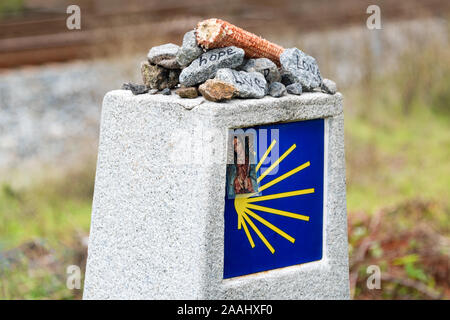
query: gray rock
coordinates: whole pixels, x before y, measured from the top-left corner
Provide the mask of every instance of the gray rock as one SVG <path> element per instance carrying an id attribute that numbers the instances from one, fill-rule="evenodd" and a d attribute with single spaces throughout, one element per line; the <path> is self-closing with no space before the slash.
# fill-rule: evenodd
<path id="1" fill-rule="evenodd" d="M 282 83 L 278 82 L 274 82 L 270 84 L 269 89 L 269 95 L 273 97 L 280 97 L 286 94 L 286 88 Z"/>
<path id="2" fill-rule="evenodd" d="M 176 56 L 176 60 L 181 67 L 185 67 L 189 65 L 192 61 L 199 57 L 203 52 L 202 48 L 198 46 L 196 39 L 195 32 L 193 29 L 184 35 L 182 45 Z"/>
<path id="3" fill-rule="evenodd" d="M 245 62 L 240 69 L 247 72 L 258 72 L 264 75 L 268 83 L 275 82 L 280 82 L 281 76 L 277 66 L 270 60 L 266 58 L 259 58 L 257 59 L 250 59 Z"/>
<path id="4" fill-rule="evenodd" d="M 322 77 L 321 77 L 319 68 L 314 58 L 306 54 L 297 48 L 290 48 L 284 50 L 280 57 L 280 62 L 285 73 L 288 79 L 293 82 L 297 82 L 302 84 L 304 90 L 308 90 L 309 91 L 320 86 L 322 82 Z"/>
<path id="5" fill-rule="evenodd" d="M 151 89 L 147 92 L 152 95 L 157 93 L 158 91 L 158 89 Z"/>
<path id="6" fill-rule="evenodd" d="M 125 83 L 122 85 L 122 89 L 125 90 L 131 90 L 134 95 L 137 95 L 147 93 L 149 89 L 144 85 L 135 84 L 131 83 Z"/>
<path id="7" fill-rule="evenodd" d="M 171 90 L 168 88 L 164 88 L 166 89 L 163 89 L 160 93 L 164 95 L 171 95 Z"/>
<path id="8" fill-rule="evenodd" d="M 172 69 L 179 69 L 180 67 L 177 61 L 176 56 L 180 49 L 180 46 L 170 43 L 162 45 L 151 48 L 147 56 L 150 63 L 156 64 L 165 68 Z"/>
<path id="9" fill-rule="evenodd" d="M 171 69 L 167 69 L 157 65 L 150 64 L 146 61 L 141 63 L 141 73 L 144 84 L 149 88 L 161 90 L 165 88 L 174 88 L 178 83 L 178 78 L 181 70 Z"/>
<path id="10" fill-rule="evenodd" d="M 268 90 L 267 82 L 262 74 L 258 72 L 252 72 L 238 71 L 227 68 L 218 70 L 215 79 L 221 80 L 229 83 L 233 85 L 237 90 L 237 96 L 241 98 L 263 98 L 266 94 Z"/>
<path id="11" fill-rule="evenodd" d="M 189 66 L 182 70 L 179 79 L 181 84 L 187 87 L 202 83 L 216 75 L 217 70 L 224 68 L 234 68 L 241 65 L 244 57 L 244 50 L 233 46 L 229 47 L 215 49 L 205 52 L 198 58 L 193 61 Z"/>
<path id="12" fill-rule="evenodd" d="M 280 71 L 281 76 L 281 80 L 280 82 L 284 84 L 286 86 L 290 85 L 294 83 L 296 83 L 291 80 L 291 79 L 287 72 L 282 69 L 281 68 L 281 73 Z"/>
<path id="13" fill-rule="evenodd" d="M 299 83 L 294 83 L 289 85 L 288 86 L 287 84 L 286 89 L 289 94 L 300 95 L 302 94 L 302 85 Z"/>
<path id="14" fill-rule="evenodd" d="M 324 79 L 321 86 L 322 91 L 323 91 L 329 94 L 335 94 L 337 91 L 337 87 L 335 82 L 329 79 Z"/>

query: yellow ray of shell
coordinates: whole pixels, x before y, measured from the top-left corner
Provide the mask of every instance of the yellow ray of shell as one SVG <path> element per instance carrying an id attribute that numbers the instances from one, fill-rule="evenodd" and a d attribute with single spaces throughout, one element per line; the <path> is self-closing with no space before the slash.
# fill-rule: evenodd
<path id="1" fill-rule="evenodd" d="M 251 227 L 263 242 L 266 246 L 271 252 L 273 255 L 275 251 L 275 250 L 264 236 L 245 213 L 242 213 L 242 214 L 244 218 L 249 224 Z"/>
<path id="2" fill-rule="evenodd" d="M 257 172 L 265 160 L 272 149 L 276 142 L 276 140 L 274 139 L 271 144 L 266 151 L 259 162 L 256 167 L 256 169 L 255 171 Z"/>
<path id="3" fill-rule="evenodd" d="M 246 213 L 263 224 L 289 241 L 293 243 L 295 242 L 295 239 L 277 227 L 261 217 L 249 209 L 246 209 L 245 212 Z"/>
<path id="4" fill-rule="evenodd" d="M 275 168 L 284 158 L 288 155 L 296 148 L 296 144 L 293 144 L 289 149 L 266 170 L 258 177 L 257 181 L 258 183 Z"/>
<path id="5" fill-rule="evenodd" d="M 242 217 L 238 212 L 238 228 L 240 231 L 242 223 L 243 219 L 242 221 Z"/>
<path id="6" fill-rule="evenodd" d="M 309 161 L 305 163 L 292 170 L 273 180 L 267 183 L 260 187 L 258 191 L 260 192 L 268 188 L 281 181 L 298 172 L 311 165 Z"/>
<path id="7" fill-rule="evenodd" d="M 280 193 L 263 196 L 260 196 L 246 199 L 245 201 L 248 203 L 275 199 L 288 197 L 313 193 L 314 193 L 314 188 L 310 188 L 308 189 L 304 189 L 287 192 Z"/>
<path id="8" fill-rule="evenodd" d="M 308 216 L 281 210 L 276 209 L 262 206 L 256 205 L 249 203 L 248 203 L 246 207 L 249 208 L 256 210 L 270 213 L 284 216 L 300 220 L 309 221 L 310 217 Z"/>
<path id="9" fill-rule="evenodd" d="M 252 248 L 256 247 L 255 246 L 254 242 L 251 235 L 249 231 L 246 223 L 243 219 L 241 215 L 239 215 L 241 220 L 242 220 L 242 225 L 244 228 L 245 233 Z"/>

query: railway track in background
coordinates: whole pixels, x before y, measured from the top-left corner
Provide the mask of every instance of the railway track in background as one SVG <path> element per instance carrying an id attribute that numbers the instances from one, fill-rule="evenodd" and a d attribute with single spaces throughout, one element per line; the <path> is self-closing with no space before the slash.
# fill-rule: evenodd
<path id="1" fill-rule="evenodd" d="M 338 6 L 333 7 L 328 0 L 312 1 L 279 0 L 275 2 L 266 0 L 254 0 L 243 2 L 236 0 L 221 1 L 213 0 L 189 0 L 182 3 L 174 0 L 157 1 L 129 0 L 125 2 L 101 0 L 71 1 L 80 5 L 82 13 L 82 29 L 70 31 L 66 27 L 66 4 L 56 8 L 45 8 L 29 10 L 23 17 L 0 20 L 0 68 L 10 68 L 20 66 L 112 55 L 123 52 L 145 50 L 158 42 L 169 41 L 178 43 L 185 32 L 193 27 L 199 20 L 213 16 L 218 16 L 260 34 L 275 34 L 289 31 L 302 32 L 327 29 L 365 22 L 367 18 L 366 7 L 374 1 L 364 0 L 340 0 Z M 447 18 L 450 11 L 450 2 L 443 0 L 430 0 L 426 2 L 418 0 L 406 1 L 376 1 L 382 11 L 382 19 L 409 19 L 430 16 L 439 16 Z"/>

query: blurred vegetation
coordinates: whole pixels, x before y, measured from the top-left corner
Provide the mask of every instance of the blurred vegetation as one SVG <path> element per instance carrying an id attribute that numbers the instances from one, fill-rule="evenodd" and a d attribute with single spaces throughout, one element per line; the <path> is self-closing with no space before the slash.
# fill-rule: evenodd
<path id="1" fill-rule="evenodd" d="M 25 188 L 16 189 L 7 183 L 0 187 L 0 212 L 1 216 L 0 231 L 0 299 L 66 299 L 81 298 L 81 290 L 67 290 L 66 285 L 66 268 L 70 265 L 78 265 L 84 273 L 89 226 L 94 176 L 94 165 L 90 162 L 85 168 L 68 171 L 64 177 L 48 177 L 37 183 Z"/>
<path id="2" fill-rule="evenodd" d="M 355 209 L 364 209 L 372 211 L 382 206 L 392 205 L 405 200 L 418 197 L 432 198 L 447 202 L 449 186 L 450 160 L 450 65 L 443 63 L 450 58 L 449 46 L 435 46 L 420 50 L 412 48 L 400 59 L 398 69 L 387 75 L 365 79 L 360 88 L 351 88 L 345 92 L 346 102 L 346 145 L 348 169 L 348 199 L 349 207 Z"/>
<path id="3" fill-rule="evenodd" d="M 449 200 L 450 178 L 450 66 L 444 62 L 450 60 L 450 48 L 447 44 L 437 43 L 426 48 L 409 48 L 399 62 L 398 69 L 380 77 L 369 71 L 359 87 L 351 88 L 345 91 L 346 125 L 347 188 L 348 196 L 350 259 L 352 295 L 356 299 L 450 299 L 450 205 Z M 366 284 L 369 274 L 365 271 L 369 265 L 379 265 L 382 273 L 382 290 L 368 290 Z"/>
<path id="4" fill-rule="evenodd" d="M 24 7 L 24 0 L 1 0 L 0 3 L 0 18 L 3 16 L 11 16 L 19 14 L 23 11 Z"/>
<path id="5" fill-rule="evenodd" d="M 341 88 L 345 98 L 345 122 L 350 255 L 350 275 L 352 298 L 360 299 L 450 299 L 450 206 L 448 194 L 450 187 L 450 66 L 450 48 L 447 44 L 437 43 L 426 48 L 408 48 L 394 71 L 378 76 L 370 62 L 360 85 L 349 88 Z M 87 162 L 83 168 L 70 171 L 58 178 L 48 177 L 30 186 L 20 188 L 5 184 L 0 187 L 0 299 L 77 299 L 81 297 L 81 290 L 68 290 L 65 286 L 67 265 L 77 264 L 84 270 L 86 255 L 86 240 L 89 230 L 94 174 L 93 162 Z M 366 270 L 369 265 L 378 265 L 382 271 L 382 290 L 368 290 L 366 284 L 368 276 Z"/>

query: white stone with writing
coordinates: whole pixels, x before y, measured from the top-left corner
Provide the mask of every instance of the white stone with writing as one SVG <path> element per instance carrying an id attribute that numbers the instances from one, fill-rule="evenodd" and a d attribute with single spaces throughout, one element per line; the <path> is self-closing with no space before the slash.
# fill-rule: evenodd
<path id="1" fill-rule="evenodd" d="M 290 48 L 284 50 L 280 57 L 280 62 L 282 66 L 283 71 L 283 75 L 287 77 L 292 83 L 296 82 L 302 84 L 303 90 L 309 91 L 313 89 L 321 86 L 322 79 L 318 65 L 314 58 L 306 54 L 297 48 Z"/>
<path id="2" fill-rule="evenodd" d="M 238 91 L 237 96 L 241 98 L 263 98 L 268 92 L 268 87 L 267 82 L 263 74 L 256 72 L 252 72 L 238 71 L 227 68 L 217 70 L 216 79 L 224 81 L 234 85 Z"/>
<path id="3" fill-rule="evenodd" d="M 279 82 L 281 80 L 281 76 L 277 66 L 270 60 L 266 58 L 260 58 L 256 59 L 250 59 L 241 66 L 242 71 L 251 72 L 259 72 L 263 74 L 266 79 L 269 83 L 275 82 Z"/>
<path id="4" fill-rule="evenodd" d="M 215 76 L 217 71 L 221 68 L 234 68 L 239 66 L 242 64 L 245 54 L 243 49 L 232 46 L 231 47 L 219 48 L 203 53 L 200 57 L 196 59 L 186 68 L 182 71 L 179 77 L 180 83 L 185 86 L 192 86 L 203 82 Z"/>

